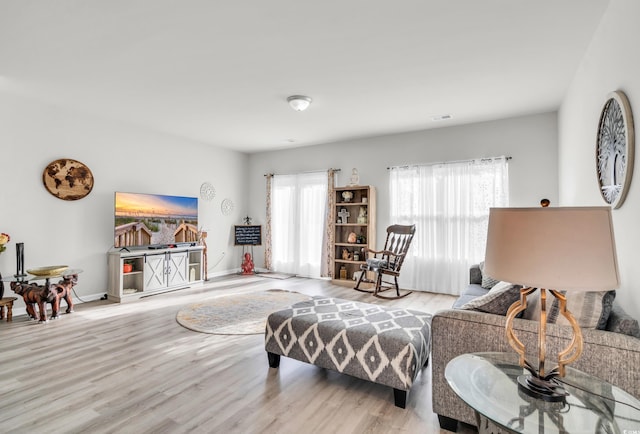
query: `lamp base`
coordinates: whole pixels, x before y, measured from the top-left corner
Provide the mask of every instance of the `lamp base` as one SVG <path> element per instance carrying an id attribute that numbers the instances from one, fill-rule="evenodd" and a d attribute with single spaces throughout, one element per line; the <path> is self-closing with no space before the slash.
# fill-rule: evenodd
<path id="1" fill-rule="evenodd" d="M 546 380 L 530 375 L 521 375 L 517 377 L 519 389 L 531 397 L 549 402 L 557 402 L 564 401 L 569 394 L 560 384 L 552 379 Z"/>

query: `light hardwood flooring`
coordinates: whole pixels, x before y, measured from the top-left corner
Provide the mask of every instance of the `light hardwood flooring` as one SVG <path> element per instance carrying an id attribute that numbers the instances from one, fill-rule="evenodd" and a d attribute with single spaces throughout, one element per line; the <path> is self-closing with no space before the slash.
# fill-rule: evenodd
<path id="1" fill-rule="evenodd" d="M 253 433 L 262 432 L 285 433 L 443 433 L 431 408 L 431 364 L 420 373 L 408 395 L 407 409 L 394 407 L 392 389 L 283 357 L 279 369 L 269 369 L 262 335 L 228 336 L 199 333 L 184 328 L 175 321 L 177 311 L 187 304 L 227 294 L 272 289 L 288 289 L 311 295 L 326 295 L 374 303 L 409 307 L 429 312 L 451 306 L 453 297 L 424 293 L 415 293 L 401 300 L 385 301 L 326 281 L 297 278 L 278 280 L 255 276 L 234 275 L 210 280 L 206 285 L 152 296 L 133 302 L 120 304 L 104 301 L 76 304 L 76 312 L 42 325 L 23 316 L 14 316 L 13 323 L 0 323 L 0 433 Z M 475 432 L 474 427 L 462 426 L 457 431 L 466 434 Z"/>

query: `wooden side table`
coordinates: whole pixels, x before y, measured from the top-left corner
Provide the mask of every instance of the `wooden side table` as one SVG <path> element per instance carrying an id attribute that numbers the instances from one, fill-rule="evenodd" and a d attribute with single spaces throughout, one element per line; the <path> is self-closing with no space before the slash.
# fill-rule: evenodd
<path id="1" fill-rule="evenodd" d="M 5 312 L 5 306 L 7 310 L 7 314 L 6 316 L 7 322 L 11 322 L 12 320 L 12 314 L 13 302 L 18 299 L 15 297 L 7 297 L 0 299 L 0 320 L 5 319 L 5 315 L 4 310 Z"/>

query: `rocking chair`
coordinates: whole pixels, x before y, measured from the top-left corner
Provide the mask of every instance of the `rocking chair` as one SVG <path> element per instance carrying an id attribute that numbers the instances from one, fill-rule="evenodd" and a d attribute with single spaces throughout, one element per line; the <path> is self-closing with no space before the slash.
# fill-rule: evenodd
<path id="1" fill-rule="evenodd" d="M 372 253 L 372 257 L 366 259 L 366 264 L 361 265 L 361 273 L 357 283 L 354 289 L 363 292 L 371 293 L 378 298 L 389 299 L 396 299 L 404 297 L 412 293 L 410 291 L 406 292 L 401 295 L 398 283 L 398 278 L 400 270 L 409 248 L 415 232 L 415 225 L 392 225 L 387 228 L 387 235 L 384 248 L 380 251 L 365 249 L 365 254 Z M 380 293 L 394 288 L 395 288 L 397 296 L 388 296 L 380 295 Z M 370 283 L 375 285 L 372 290 L 359 288 L 362 283 Z M 387 282 L 383 281 L 383 275 L 393 276 L 393 282 Z M 373 272 L 376 276 L 374 281 L 367 278 L 367 272 Z"/>

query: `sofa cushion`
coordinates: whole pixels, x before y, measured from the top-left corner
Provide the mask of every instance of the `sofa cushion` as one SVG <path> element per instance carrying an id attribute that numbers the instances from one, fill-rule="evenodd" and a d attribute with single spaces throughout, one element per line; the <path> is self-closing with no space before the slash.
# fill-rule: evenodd
<path id="1" fill-rule="evenodd" d="M 465 310 L 474 310 L 499 315 L 505 316 L 510 306 L 519 299 L 521 286 L 505 282 L 498 282 L 488 293 L 467 302 L 459 308 Z"/>
<path id="2" fill-rule="evenodd" d="M 566 294 L 567 299 L 567 308 L 572 314 L 581 328 L 590 329 L 605 329 L 612 307 L 615 296 L 615 291 L 586 292 L 582 291 L 576 291 Z M 556 323 L 562 325 L 570 325 L 567 319 L 560 314 L 559 304 L 559 300 L 549 293 L 547 296 L 547 323 Z M 540 301 L 539 293 L 535 292 L 527 298 L 527 307 L 522 318 L 538 321 L 540 313 Z M 565 294 L 564 290 L 559 292 Z"/>
<path id="3" fill-rule="evenodd" d="M 482 288 L 479 282 L 476 284 L 471 284 L 467 286 L 459 297 L 455 301 L 452 306 L 453 309 L 460 309 L 463 305 L 472 300 L 476 298 L 488 294 L 489 290 Z"/>
<path id="4" fill-rule="evenodd" d="M 479 267 L 482 275 L 481 286 L 486 289 L 490 289 L 494 287 L 500 281 L 488 276 L 485 272 L 485 265 L 484 261 L 479 264 Z"/>
<path id="5" fill-rule="evenodd" d="M 475 296 L 463 294 L 456 299 L 452 306 L 452 309 L 460 309 L 467 303 L 479 297 Z"/>
<path id="6" fill-rule="evenodd" d="M 376 270 L 382 268 L 387 268 L 388 266 L 388 262 L 386 259 L 374 258 L 370 258 L 365 261 L 369 270 Z"/>
<path id="7" fill-rule="evenodd" d="M 486 295 L 489 291 L 489 290 L 484 288 L 479 284 L 471 284 L 467 286 L 463 292 L 462 296 L 469 296 L 474 298 Z"/>

